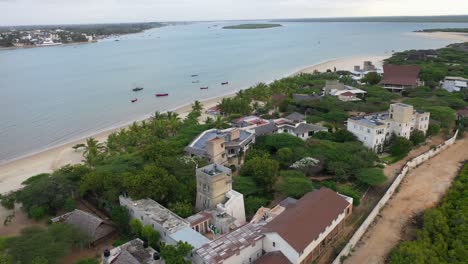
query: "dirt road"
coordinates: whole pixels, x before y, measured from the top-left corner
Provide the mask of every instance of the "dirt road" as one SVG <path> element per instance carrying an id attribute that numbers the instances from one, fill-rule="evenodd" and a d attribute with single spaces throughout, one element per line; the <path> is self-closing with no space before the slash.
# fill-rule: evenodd
<path id="1" fill-rule="evenodd" d="M 381 212 L 375 223 L 368 230 L 350 256 L 344 263 L 349 264 L 369 264 L 384 263 L 387 256 L 393 247 L 397 245 L 401 237 L 402 232 L 408 220 L 428 208 L 435 206 L 450 186 L 453 179 L 456 175 L 462 161 L 468 160 L 468 139 L 458 141 L 452 146 L 414 170 L 410 171 L 400 186 L 399 192 L 396 192 L 387 205 Z"/>

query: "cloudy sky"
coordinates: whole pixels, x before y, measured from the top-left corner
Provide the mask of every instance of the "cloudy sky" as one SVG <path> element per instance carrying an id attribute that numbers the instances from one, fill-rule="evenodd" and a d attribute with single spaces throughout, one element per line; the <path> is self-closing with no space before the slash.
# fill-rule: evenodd
<path id="1" fill-rule="evenodd" d="M 381 16 L 466 14 L 468 10 L 468 0 L 0 0 L 0 25 L 39 24 L 80 23 L 130 22 L 147 21 L 227 20 L 238 19 L 287 18 L 320 17 Z"/>

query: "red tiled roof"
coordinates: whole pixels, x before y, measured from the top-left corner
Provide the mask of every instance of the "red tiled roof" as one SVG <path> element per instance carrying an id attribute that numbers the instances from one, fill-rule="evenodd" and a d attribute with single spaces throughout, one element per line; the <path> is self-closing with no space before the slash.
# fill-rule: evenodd
<path id="1" fill-rule="evenodd" d="M 466 108 L 457 111 L 457 115 L 463 117 L 468 117 L 468 107 L 464 107 Z"/>
<path id="2" fill-rule="evenodd" d="M 255 261 L 255 264 L 291 264 L 291 262 L 279 251 L 273 251 L 275 252 L 270 252 L 264 255 Z"/>
<path id="3" fill-rule="evenodd" d="M 322 188 L 308 193 L 304 196 L 295 204 L 290 206 L 281 214 L 266 225 L 268 232 L 276 232 L 291 246 L 298 252 L 302 252 L 311 242 L 318 238 L 321 233 L 347 208 L 349 204 L 347 200 L 335 192 L 327 188 Z"/>
<path id="4" fill-rule="evenodd" d="M 343 96 L 354 96 L 354 94 L 350 92 L 346 92 L 341 94 Z"/>
<path id="5" fill-rule="evenodd" d="M 416 86 L 418 82 L 419 72 L 420 74 L 420 67 L 415 65 L 387 65 L 389 64 L 383 66 L 384 70 L 383 78 L 380 84 L 401 85 L 412 85 Z"/>

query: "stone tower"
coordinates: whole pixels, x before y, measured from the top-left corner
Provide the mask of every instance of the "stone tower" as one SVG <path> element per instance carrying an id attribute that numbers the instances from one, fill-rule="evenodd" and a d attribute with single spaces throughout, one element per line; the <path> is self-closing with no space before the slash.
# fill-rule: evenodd
<path id="1" fill-rule="evenodd" d="M 207 209 L 215 209 L 217 205 L 226 201 L 226 194 L 232 190 L 232 171 L 228 168 L 218 164 L 214 163 L 204 167 L 197 169 L 196 173 L 197 187 L 196 208 L 197 212 Z"/>

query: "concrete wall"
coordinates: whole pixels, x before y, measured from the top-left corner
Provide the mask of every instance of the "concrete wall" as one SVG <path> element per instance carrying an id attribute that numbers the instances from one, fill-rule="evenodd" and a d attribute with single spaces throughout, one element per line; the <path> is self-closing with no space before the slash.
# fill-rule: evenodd
<path id="1" fill-rule="evenodd" d="M 365 220 L 354 234 L 346 245 L 340 253 L 333 262 L 333 264 L 337 264 L 341 263 L 341 258 L 347 256 L 360 240 L 369 227 L 373 222 L 380 211 L 386 204 L 389 200 L 403 179 L 407 175 L 408 171 L 416 167 L 431 158 L 435 156 L 450 146 L 455 142 L 458 132 L 458 130 L 452 138 L 437 146 L 436 149 L 430 150 L 424 153 L 419 156 L 414 158 L 406 163 L 399 175 L 395 178 L 393 182 L 379 202 L 374 208 Z"/>
<path id="2" fill-rule="evenodd" d="M 286 258 L 292 263 L 299 263 L 299 253 L 297 252 L 280 236 L 276 233 L 272 232 L 270 233 L 266 233 L 264 238 L 263 241 L 263 251 L 268 252 L 281 251 Z M 274 247 L 273 243 L 275 243 Z"/>

